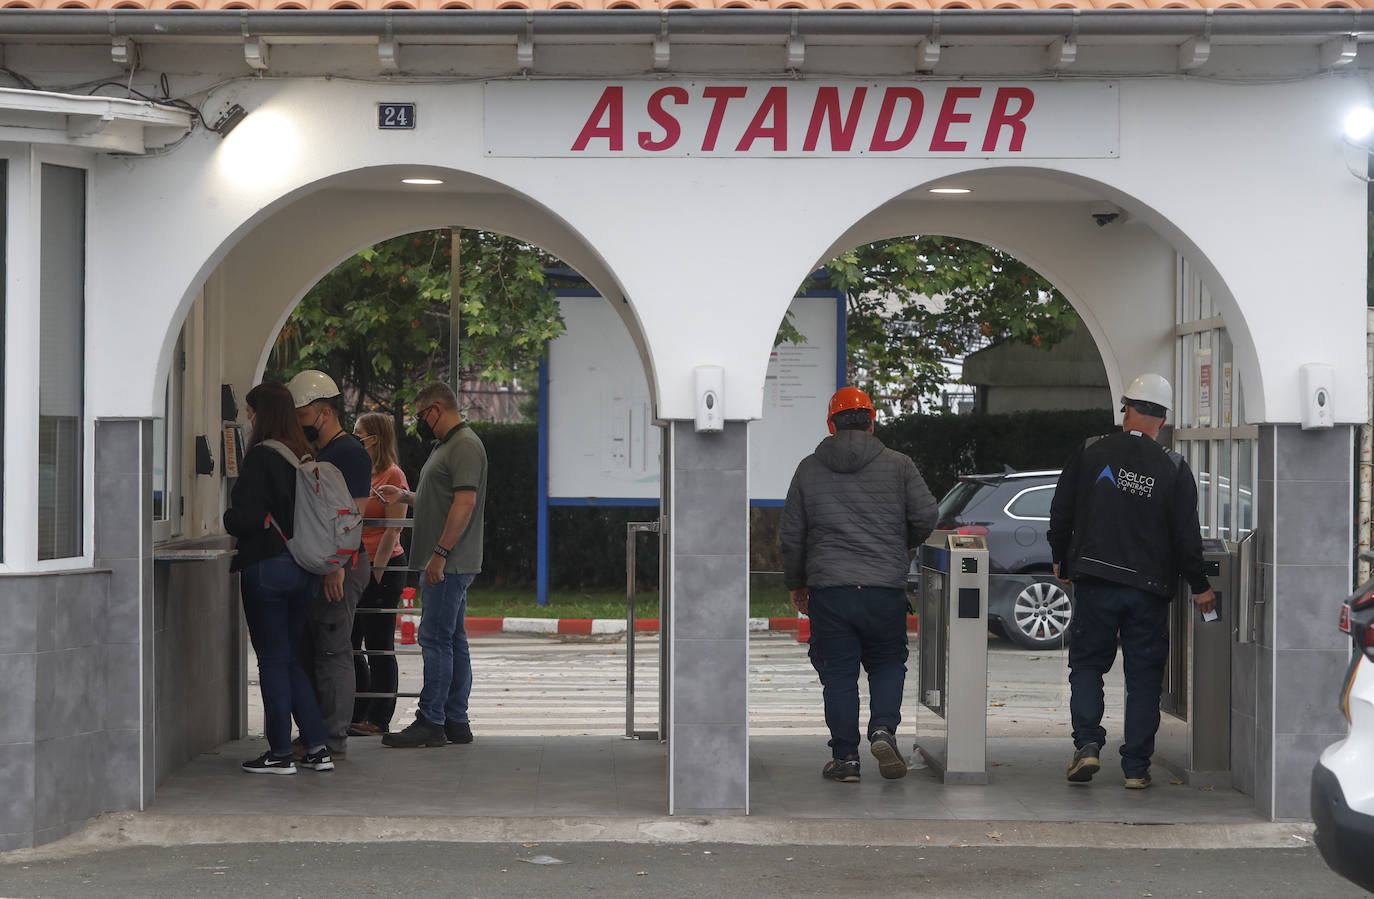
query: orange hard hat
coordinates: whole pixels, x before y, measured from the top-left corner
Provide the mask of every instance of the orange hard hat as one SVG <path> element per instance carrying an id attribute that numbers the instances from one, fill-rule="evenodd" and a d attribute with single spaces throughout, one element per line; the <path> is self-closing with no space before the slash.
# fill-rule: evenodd
<path id="1" fill-rule="evenodd" d="M 849 410 L 862 409 L 869 413 L 870 421 L 876 418 L 876 410 L 868 394 L 856 387 L 844 387 L 834 393 L 830 399 L 827 417 L 827 423 L 831 434 L 835 433 L 833 418 L 837 413 Z"/>

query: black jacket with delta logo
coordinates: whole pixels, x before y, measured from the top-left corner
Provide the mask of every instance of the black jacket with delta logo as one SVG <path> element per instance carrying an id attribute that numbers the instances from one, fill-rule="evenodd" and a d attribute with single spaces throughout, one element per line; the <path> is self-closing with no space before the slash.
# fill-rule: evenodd
<path id="1" fill-rule="evenodd" d="M 1178 453 L 1168 450 L 1141 433 L 1123 431 L 1086 440 L 1069 459 L 1060 476 L 1052 504 L 1048 541 L 1063 578 L 1090 578 L 1128 585 L 1172 599 L 1179 576 L 1186 578 L 1194 595 L 1210 588 L 1204 570 L 1197 504 L 1197 487 L 1190 467 Z"/>

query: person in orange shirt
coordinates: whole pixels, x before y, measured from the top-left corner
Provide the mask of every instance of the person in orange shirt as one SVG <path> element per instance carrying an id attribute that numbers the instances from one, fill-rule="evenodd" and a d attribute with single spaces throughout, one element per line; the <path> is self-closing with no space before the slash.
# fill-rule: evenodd
<path id="1" fill-rule="evenodd" d="M 352 631 L 357 692 L 395 693 L 398 683 L 398 666 L 394 655 L 389 654 L 394 648 L 395 616 L 361 611 L 365 609 L 397 609 L 405 582 L 405 554 L 399 539 L 401 527 L 364 526 L 362 541 L 372 565 L 372 576 L 360 600 Z M 364 511 L 364 519 L 405 519 L 407 510 L 404 502 L 384 503 L 375 489 L 383 485 L 393 485 L 405 491 L 409 484 L 397 461 L 397 442 L 391 417 L 379 412 L 370 412 L 359 415 L 353 433 L 362 442 L 372 461 L 372 491 Z M 349 732 L 350 736 L 373 736 L 388 733 L 396 702 L 394 698 L 356 698 Z M 357 654 L 365 645 L 370 654 Z"/>

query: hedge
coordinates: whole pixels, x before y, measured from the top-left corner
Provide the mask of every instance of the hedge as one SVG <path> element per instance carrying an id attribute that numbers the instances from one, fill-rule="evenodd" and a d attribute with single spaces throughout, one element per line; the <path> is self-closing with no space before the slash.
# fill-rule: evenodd
<path id="1" fill-rule="evenodd" d="M 876 426 L 875 433 L 887 446 L 912 456 L 931 490 L 939 497 L 952 488 L 961 474 L 1002 472 L 1007 465 L 1018 471 L 1061 468 L 1075 446 L 1088 437 L 1108 432 L 1114 427 L 1110 409 L 1095 410 L 956 415 L 910 415 Z"/>
<path id="2" fill-rule="evenodd" d="M 912 415 L 879 425 L 875 432 L 888 446 L 912 456 L 937 498 L 951 489 L 960 474 L 1003 471 L 1006 465 L 1018 470 L 1059 468 L 1074 446 L 1087 437 L 1113 429 L 1110 410 L 1093 410 L 985 415 Z M 476 423 L 472 426 L 485 443 L 490 462 L 486 512 L 483 584 L 494 586 L 533 586 L 537 571 L 537 426 Z M 624 588 L 625 523 L 656 518 L 656 510 L 648 507 L 552 507 L 550 511 L 550 586 L 554 590 L 616 591 Z M 752 570 L 775 570 L 778 564 L 776 542 L 778 510 L 757 508 L 751 512 L 750 562 Z M 641 536 L 635 559 L 642 587 L 657 584 L 658 566 L 657 541 Z M 418 460 L 405 466 L 410 474 L 418 473 Z"/>

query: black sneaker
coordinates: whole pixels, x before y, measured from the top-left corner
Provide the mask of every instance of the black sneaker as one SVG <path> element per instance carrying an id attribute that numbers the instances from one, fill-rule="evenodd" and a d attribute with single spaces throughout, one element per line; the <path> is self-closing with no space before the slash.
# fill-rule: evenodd
<path id="1" fill-rule="evenodd" d="M 292 747 L 292 751 L 294 759 L 299 762 L 306 757 L 307 753 L 306 747 L 301 737 L 298 737 L 293 740 Z M 346 749 L 329 749 L 328 751 L 332 760 L 339 761 L 346 759 L 347 755 Z"/>
<path id="2" fill-rule="evenodd" d="M 860 781 L 860 764 L 858 758 L 832 759 L 824 766 L 822 774 L 825 779 L 847 783 L 856 783 Z"/>
<path id="3" fill-rule="evenodd" d="M 1149 788 L 1152 782 L 1151 776 L 1148 769 L 1139 776 L 1127 776 L 1124 780 L 1124 785 L 1125 789 L 1134 790 L 1143 790 Z"/>
<path id="4" fill-rule="evenodd" d="M 1086 746 L 1076 749 L 1066 775 L 1068 781 L 1076 783 L 1085 783 L 1091 781 L 1093 775 L 1100 770 L 1099 752 L 1101 748 L 1096 744 L 1087 744 Z"/>
<path id="5" fill-rule="evenodd" d="M 899 779 L 904 777 L 908 770 L 906 762 L 898 750 L 894 736 L 885 728 L 877 728 L 870 736 L 870 749 L 873 756 L 878 761 L 880 774 L 886 779 Z"/>
<path id="6" fill-rule="evenodd" d="M 273 756 L 269 750 L 256 758 L 242 763 L 242 768 L 246 773 L 281 775 L 294 775 L 298 772 L 293 758 L 289 756 L 283 758 Z"/>
<path id="7" fill-rule="evenodd" d="M 382 736 L 383 745 L 396 748 L 439 747 L 446 745 L 447 739 L 444 727 L 431 722 L 417 712 L 415 721 L 399 732 L 387 733 Z"/>
<path id="8" fill-rule="evenodd" d="M 447 721 L 444 726 L 446 736 L 448 743 L 461 744 L 468 744 L 472 743 L 474 738 L 469 723 L 461 722 Z"/>
<path id="9" fill-rule="evenodd" d="M 300 767 L 318 771 L 331 771 L 335 767 L 329 748 L 325 747 L 317 752 L 311 753 L 307 752 L 297 763 Z"/>

